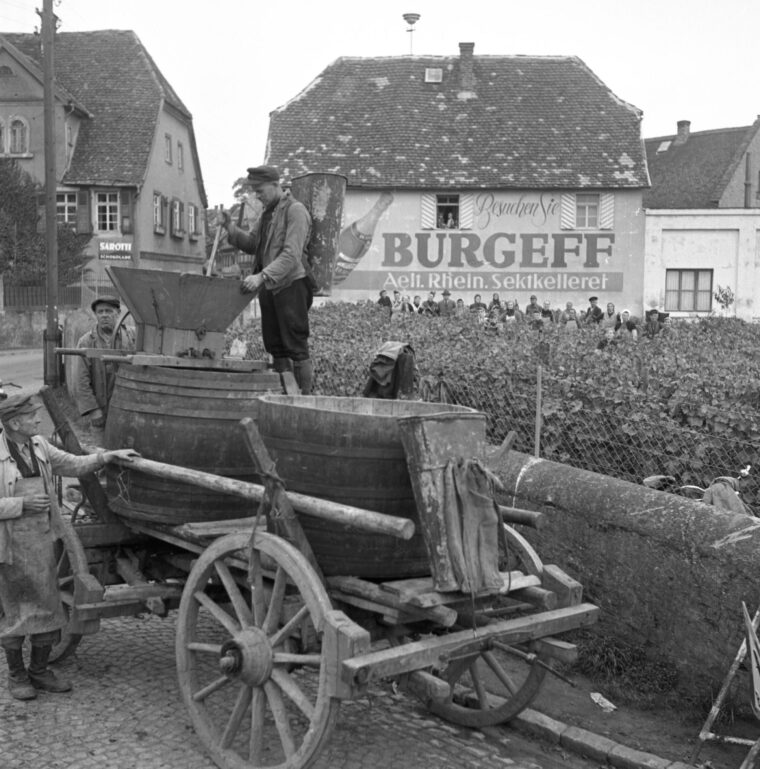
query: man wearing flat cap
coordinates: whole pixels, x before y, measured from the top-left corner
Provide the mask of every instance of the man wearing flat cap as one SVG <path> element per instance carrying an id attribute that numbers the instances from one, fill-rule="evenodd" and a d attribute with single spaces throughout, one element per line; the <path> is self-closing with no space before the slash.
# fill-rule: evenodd
<path id="1" fill-rule="evenodd" d="M 13 395 L 0 403 L 0 581 L 0 642 L 7 658 L 9 691 L 14 698 L 22 700 L 35 699 L 37 689 L 52 692 L 63 692 L 71 690 L 71 684 L 59 678 L 47 665 L 52 648 L 60 640 L 60 631 L 67 621 L 58 587 L 54 544 L 69 524 L 64 522 L 57 505 L 53 475 L 80 476 L 93 472 L 116 459 L 128 461 L 138 455 L 131 449 L 104 451 L 84 456 L 73 455 L 56 448 L 39 435 L 39 405 L 28 395 Z M 31 636 L 31 650 L 28 670 L 24 663 L 22 647 L 26 636 Z"/>
<path id="2" fill-rule="evenodd" d="M 94 428 L 104 428 L 109 402 L 115 385 L 116 365 L 96 357 L 79 358 L 76 392 L 80 415 L 87 416 Z M 120 301 L 116 296 L 105 295 L 97 298 L 91 303 L 91 308 L 96 318 L 96 325 L 78 340 L 77 347 L 116 350 L 134 350 L 134 336 L 131 330 L 123 326 L 115 333 L 115 329 L 121 307 Z"/>
<path id="3" fill-rule="evenodd" d="M 585 316 L 585 324 L 598 324 L 603 320 L 604 312 L 598 304 L 598 296 L 591 296 L 589 299 L 589 307 Z"/>
<path id="4" fill-rule="evenodd" d="M 311 228 L 311 218 L 305 206 L 283 191 L 277 169 L 271 166 L 248 168 L 248 182 L 264 208 L 256 227 L 250 232 L 237 227 L 226 212 L 222 216 L 223 225 L 227 230 L 230 244 L 254 256 L 254 272 L 243 280 L 242 290 L 258 295 L 261 311 L 263 340 L 266 351 L 272 356 L 274 369 L 279 372 L 292 371 L 302 394 L 311 393 L 313 373 L 308 344 L 309 334 L 308 312 L 312 302 L 312 293 L 305 266 L 305 256 Z"/>

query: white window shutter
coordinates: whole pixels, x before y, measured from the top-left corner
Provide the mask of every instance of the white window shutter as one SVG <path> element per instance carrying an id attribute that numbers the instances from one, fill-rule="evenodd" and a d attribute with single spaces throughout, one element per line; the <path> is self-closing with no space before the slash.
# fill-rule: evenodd
<path id="1" fill-rule="evenodd" d="M 472 193 L 465 193 L 460 196 L 459 225 L 459 229 L 472 229 L 473 223 L 474 201 L 474 197 Z"/>
<path id="2" fill-rule="evenodd" d="M 614 194 L 610 192 L 600 193 L 600 215 L 599 217 L 600 229 L 606 229 L 610 230 L 614 228 Z"/>
<path id="3" fill-rule="evenodd" d="M 562 230 L 575 229 L 576 225 L 576 199 L 574 193 L 563 193 L 561 196 L 561 202 L 560 225 Z"/>
<path id="4" fill-rule="evenodd" d="M 436 227 L 436 195 L 428 193 L 423 193 L 421 196 L 421 229 L 432 229 Z"/>

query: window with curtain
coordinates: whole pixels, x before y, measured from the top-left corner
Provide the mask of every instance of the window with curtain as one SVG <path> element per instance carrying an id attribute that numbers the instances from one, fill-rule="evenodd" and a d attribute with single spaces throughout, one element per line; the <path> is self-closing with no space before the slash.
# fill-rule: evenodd
<path id="1" fill-rule="evenodd" d="M 710 312 L 712 304 L 712 290 L 713 270 L 678 269 L 666 270 L 665 312 Z"/>

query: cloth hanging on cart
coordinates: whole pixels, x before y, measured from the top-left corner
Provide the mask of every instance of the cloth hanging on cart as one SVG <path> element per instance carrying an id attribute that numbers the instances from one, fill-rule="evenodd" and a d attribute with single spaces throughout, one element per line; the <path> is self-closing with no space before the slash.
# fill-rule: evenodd
<path id="1" fill-rule="evenodd" d="M 476 593 L 502 587 L 502 580 L 499 574 L 499 534 L 500 516 L 494 496 L 494 488 L 499 480 L 476 459 L 457 458 L 449 460 L 444 471 L 444 497 L 442 506 L 444 518 L 449 562 L 459 590 L 469 593 Z"/>

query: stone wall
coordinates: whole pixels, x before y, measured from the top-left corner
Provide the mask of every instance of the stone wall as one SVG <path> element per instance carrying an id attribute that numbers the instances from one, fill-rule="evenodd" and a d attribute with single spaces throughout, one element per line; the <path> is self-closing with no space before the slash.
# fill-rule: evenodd
<path id="1" fill-rule="evenodd" d="M 584 585 L 584 597 L 602 608 L 598 631 L 643 649 L 651 658 L 670 663 L 678 673 L 677 690 L 691 699 L 710 701 L 718 690 L 743 638 L 742 600 L 753 614 L 760 600 L 760 519 L 723 512 L 698 502 L 512 451 L 496 470 L 509 492 L 501 496 L 500 503 L 543 511 L 550 522 L 542 531 L 529 530 L 527 536 L 545 563 L 556 563 Z"/>

